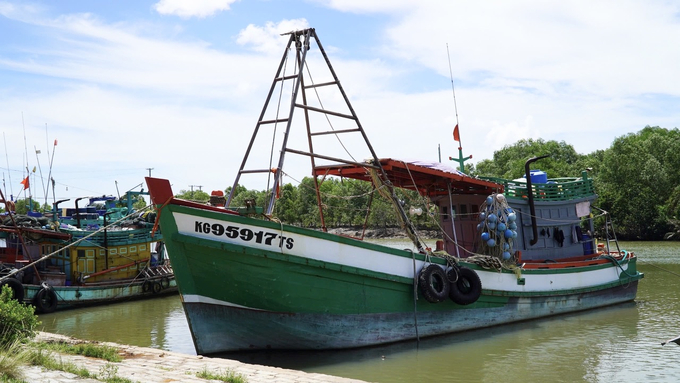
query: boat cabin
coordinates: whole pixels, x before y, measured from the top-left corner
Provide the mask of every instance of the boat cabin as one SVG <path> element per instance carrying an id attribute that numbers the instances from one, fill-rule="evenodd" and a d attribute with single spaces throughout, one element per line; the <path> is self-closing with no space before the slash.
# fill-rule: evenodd
<path id="1" fill-rule="evenodd" d="M 414 190 L 429 198 L 439 211 L 439 221 L 443 234 L 442 241 L 438 243 L 437 250 L 443 250 L 452 255 L 464 258 L 476 254 L 488 254 L 490 249 L 482 235 L 489 229 L 485 220 L 486 215 L 494 212 L 488 203 L 490 196 L 499 196 L 503 199 L 504 213 L 513 212 L 513 228 L 506 238 L 503 232 L 493 232 L 492 237 L 506 240 L 512 245 L 507 249 L 518 255 L 518 260 L 543 262 L 571 258 L 595 253 L 596 249 L 592 235 L 593 230 L 591 204 L 596 198 L 592 181 L 585 172 L 578 178 L 548 179 L 544 172 L 530 172 L 530 179 L 504 180 L 506 179 L 472 177 L 439 162 L 407 161 L 381 158 L 380 162 L 389 179 L 395 187 Z M 352 165 L 318 166 L 315 171 L 316 176 L 332 175 L 371 181 L 371 177 L 364 167 Z M 549 253 L 550 259 L 544 259 Z"/>

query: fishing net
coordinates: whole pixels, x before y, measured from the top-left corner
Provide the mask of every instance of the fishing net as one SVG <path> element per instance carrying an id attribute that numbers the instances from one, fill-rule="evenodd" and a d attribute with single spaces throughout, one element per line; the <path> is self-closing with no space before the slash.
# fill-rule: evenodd
<path id="1" fill-rule="evenodd" d="M 477 226 L 478 253 L 493 256 L 498 258 L 505 262 L 511 261 L 514 257 L 514 250 L 513 248 L 514 240 L 517 236 L 517 231 L 516 214 L 508 204 L 504 195 L 500 193 L 493 193 L 486 198 L 485 202 L 481 205 L 479 217 L 480 221 Z"/>

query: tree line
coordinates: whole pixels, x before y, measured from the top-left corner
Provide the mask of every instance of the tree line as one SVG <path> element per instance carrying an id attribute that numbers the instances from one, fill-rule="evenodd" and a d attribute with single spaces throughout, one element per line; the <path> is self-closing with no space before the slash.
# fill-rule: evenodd
<path id="1" fill-rule="evenodd" d="M 643 130 L 616 138 L 609 148 L 586 154 L 578 154 L 573 146 L 563 141 L 545 141 L 541 139 L 522 139 L 495 152 L 492 158 L 465 167 L 468 175 L 516 179 L 524 176 L 524 164 L 528 158 L 544 155 L 550 156 L 534 164 L 552 178 L 580 176 L 582 171 L 587 170 L 589 177 L 594 179 L 595 190 L 599 197 L 594 205 L 610 213 L 619 239 L 641 240 L 680 239 L 680 132 L 678 128 L 670 129 L 647 126 Z M 365 225 L 372 229 L 398 227 L 400 223 L 393 206 L 378 193 L 374 193 L 369 183 L 350 179 L 327 178 L 320 184 L 320 191 L 323 197 L 325 223 L 327 227 L 356 227 Z M 278 200 L 273 214 L 284 222 L 305 227 L 321 227 L 313 178 L 305 177 L 298 185 L 287 183 L 281 186 Z M 406 212 L 412 207 L 421 208 L 422 214 L 410 217 L 419 229 L 437 229 L 436 209 L 414 191 L 397 189 L 397 194 Z M 254 200 L 257 206 L 264 206 L 269 199 L 268 191 L 252 190 L 238 184 L 231 206 L 245 206 L 245 200 Z M 205 192 L 181 190 L 176 197 L 207 202 L 211 196 Z M 29 200 L 16 202 L 17 213 L 24 213 L 29 204 Z M 142 202 L 135 205 L 138 209 L 144 206 Z M 47 211 L 52 208 L 46 205 L 42 209 Z M 372 197 L 370 211 L 366 209 Z M 230 186 L 226 190 L 227 196 L 231 190 Z"/>
<path id="2" fill-rule="evenodd" d="M 598 198 L 594 205 L 610 213 L 619 239 L 640 240 L 680 239 L 680 132 L 677 128 L 671 129 L 647 126 L 640 131 L 616 138 L 609 148 L 581 155 L 568 142 L 539 139 L 522 139 L 495 152 L 493 158 L 465 167 L 469 175 L 516 179 L 524 176 L 524 163 L 531 157 L 546 155 L 550 156 L 535 163 L 535 167 L 545 171 L 550 178 L 577 177 L 586 169 L 594 182 Z M 326 179 L 321 185 L 321 192 L 324 197 L 324 215 L 327 227 L 342 226 L 362 226 L 365 220 L 369 228 L 398 227 L 399 221 L 390 203 L 376 193 L 369 213 L 366 209 L 371 193 L 371 184 L 349 179 Z M 274 213 L 282 221 L 306 227 L 321 227 L 312 177 L 305 177 L 299 185 L 286 184 L 282 186 Z M 250 190 L 238 185 L 231 206 L 243 206 L 246 199 L 255 200 L 258 206 L 263 206 L 269 197 L 267 191 Z M 423 198 L 413 191 L 397 190 L 406 211 L 412 206 L 427 206 Z M 437 211 L 425 209 L 422 215 L 412 217 L 416 227 L 428 229 L 437 228 L 432 217 Z M 206 192 L 194 193 L 193 199 L 207 201 L 209 196 Z M 187 198 L 191 192 L 183 190 L 178 196 Z"/>

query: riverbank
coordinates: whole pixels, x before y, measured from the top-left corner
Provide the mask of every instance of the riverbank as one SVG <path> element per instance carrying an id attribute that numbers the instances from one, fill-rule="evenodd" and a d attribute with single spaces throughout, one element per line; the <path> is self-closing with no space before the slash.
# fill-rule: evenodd
<path id="1" fill-rule="evenodd" d="M 208 372 L 217 376 L 229 372 L 242 376 L 247 383 L 269 383 L 273 382 L 290 383 L 364 383 L 363 381 L 326 375 L 244 363 L 227 359 L 206 357 L 198 355 L 190 355 L 151 348 L 123 345 L 115 343 L 87 341 L 51 333 L 39 332 L 34 341 L 39 342 L 65 342 L 74 344 L 93 343 L 116 348 L 123 359 L 121 362 L 109 362 L 103 359 L 60 353 L 54 357 L 65 364 L 69 363 L 88 371 L 93 375 L 105 377 L 108 373 L 131 382 L 150 383 L 191 382 L 213 382 L 220 381 L 200 378 L 197 374 Z M 37 366 L 29 366 L 24 371 L 24 381 L 30 383 L 91 383 L 104 382 L 105 380 L 82 378 L 74 374 L 62 371 L 50 370 Z"/>

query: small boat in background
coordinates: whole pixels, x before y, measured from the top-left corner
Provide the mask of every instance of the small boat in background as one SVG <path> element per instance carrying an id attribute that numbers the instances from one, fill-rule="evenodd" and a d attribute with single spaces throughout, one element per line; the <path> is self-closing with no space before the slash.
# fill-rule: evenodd
<path id="1" fill-rule="evenodd" d="M 134 212 L 130 198 L 143 192 L 128 192 L 123 201 L 111 198 L 103 199 L 112 202 L 107 208 L 99 212 L 85 213 L 76 209 L 72 215 L 62 217 L 55 208 L 51 218 L 17 214 L 9 212 L 11 204 L 5 204 L 7 213 L 3 218 L 0 228 L 0 286 L 7 285 L 13 289 L 15 298 L 35 306 L 38 313 L 49 313 L 57 310 L 141 298 L 147 298 L 178 292 L 172 268 L 165 252 L 161 232 L 153 232 L 154 212 Z M 90 200 L 91 207 L 102 198 L 94 198 Z M 115 205 L 125 203 L 123 207 Z"/>
<path id="2" fill-rule="evenodd" d="M 213 206 L 175 198 L 168 179 L 145 178 L 175 271 L 182 302 L 197 352 L 203 354 L 242 350 L 293 349 L 342 349 L 376 345 L 468 330 L 596 308 L 634 300 L 642 274 L 637 271 L 635 254 L 619 249 L 606 213 L 606 241 L 598 245 L 593 237 L 595 212 L 593 180 L 585 173 L 573 178 L 548 179 L 546 174 L 529 168 L 539 157 L 527 160 L 525 180 L 482 179 L 438 163 L 377 157 L 313 29 L 291 32 L 290 39 L 225 207 Z M 395 209 L 416 250 L 402 250 L 326 232 L 323 215 L 329 204 L 323 204 L 322 182 L 330 176 L 368 181 Z M 275 202 L 280 195 L 286 154 L 309 157 L 323 231 L 286 224 L 273 215 Z M 394 188 L 417 191 L 425 204 L 407 209 L 414 214 L 425 212 L 441 227 L 441 237 L 433 251 L 418 234 Z M 268 205 L 238 208 L 229 206 L 242 176 L 260 173 L 272 180 Z M 326 63 L 329 75 L 320 82 L 311 82 L 311 63 Z M 270 99 L 275 92 L 291 99 L 283 116 L 273 113 L 281 103 Z M 254 149 L 254 143 L 273 142 L 272 132 L 281 133 L 280 148 Z M 279 153 L 278 163 L 266 158 L 260 166 L 253 165 L 251 154 Z M 360 141 L 365 152 L 348 156 L 345 150 Z M 337 151 L 326 154 L 339 137 L 348 138 Z M 291 130 L 295 111 L 303 112 L 295 133 Z M 321 94 L 328 95 L 328 89 L 337 89 L 328 102 L 315 101 Z M 322 57 L 308 58 L 314 45 Z M 276 87 L 291 82 L 290 88 L 279 92 Z M 307 149 L 293 148 L 293 136 L 301 139 L 295 143 Z M 330 129 L 319 128 L 316 122 L 329 123 Z M 257 140 L 260 130 L 270 136 Z M 277 132 L 277 123 L 286 126 Z M 343 109 L 330 108 L 339 104 Z"/>

